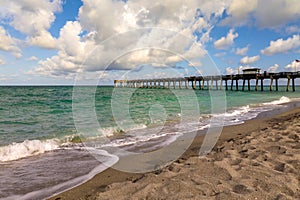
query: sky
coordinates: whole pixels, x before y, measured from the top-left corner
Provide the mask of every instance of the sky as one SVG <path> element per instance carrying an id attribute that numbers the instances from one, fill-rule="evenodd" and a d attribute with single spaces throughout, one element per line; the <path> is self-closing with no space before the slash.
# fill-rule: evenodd
<path id="1" fill-rule="evenodd" d="M 127 78 L 152 78 L 163 77 L 219 74 L 235 74 L 246 68 L 257 67 L 269 72 L 290 71 L 300 71 L 300 63 L 294 60 L 300 59 L 300 0 L 153 0 L 5 0 L 0 0 L 0 85 L 59 85 L 79 83 L 83 84 L 102 83 L 111 85 L 114 79 Z"/>

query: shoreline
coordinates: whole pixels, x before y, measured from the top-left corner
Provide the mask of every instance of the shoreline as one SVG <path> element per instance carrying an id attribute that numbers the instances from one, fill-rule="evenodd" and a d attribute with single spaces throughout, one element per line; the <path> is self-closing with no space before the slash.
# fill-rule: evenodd
<path id="1" fill-rule="evenodd" d="M 204 158 L 199 158 L 199 150 L 205 135 L 198 134 L 191 145 L 179 159 L 162 169 L 152 172 L 139 174 L 123 172 L 110 168 L 98 174 L 88 181 L 76 187 L 54 196 L 49 199 L 61 199 L 103 199 L 98 195 L 100 194 L 110 193 L 115 184 L 132 184 L 149 179 L 151 179 L 148 177 L 157 176 L 159 179 L 160 173 L 164 172 L 170 168 L 174 168 L 174 165 L 184 163 L 192 159 L 202 160 Z M 288 107 L 278 111 L 267 111 L 267 113 L 263 113 L 255 118 L 247 121 L 241 124 L 223 127 L 223 131 L 214 148 L 204 159 L 207 159 L 213 155 L 216 158 L 224 157 L 222 150 L 224 145 L 229 142 L 243 139 L 252 134 L 270 129 L 272 124 L 280 122 L 281 123 L 300 116 L 300 109 L 299 102 L 292 102 L 287 104 Z M 134 192 L 129 187 L 128 191 Z M 236 186 L 239 187 L 246 189 L 241 186 Z"/>

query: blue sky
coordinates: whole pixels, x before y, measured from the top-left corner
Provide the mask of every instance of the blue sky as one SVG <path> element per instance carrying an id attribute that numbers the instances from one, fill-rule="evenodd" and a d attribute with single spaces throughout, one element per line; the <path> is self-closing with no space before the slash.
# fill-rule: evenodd
<path id="1" fill-rule="evenodd" d="M 98 81 L 109 84 L 115 79 L 125 77 L 161 77 L 170 75 L 171 71 L 177 70 L 174 75 L 186 76 L 212 70 L 214 63 L 222 74 L 237 73 L 239 68 L 257 67 L 269 71 L 300 71 L 300 64 L 294 61 L 300 58 L 300 5 L 298 0 L 214 0 L 210 1 L 206 0 L 193 1 L 167 0 L 163 1 L 133 0 L 124 1 L 110 0 L 25 0 L 17 1 L 1 0 L 0 5 L 0 85 L 74 84 L 75 80 L 80 80 L 82 84 Z M 211 57 L 211 64 L 203 66 L 207 57 Z M 191 69 L 190 65 L 194 65 L 196 69 Z M 196 47 L 192 44 L 201 45 L 201 47 Z M 143 74 L 136 74 L 142 70 Z"/>

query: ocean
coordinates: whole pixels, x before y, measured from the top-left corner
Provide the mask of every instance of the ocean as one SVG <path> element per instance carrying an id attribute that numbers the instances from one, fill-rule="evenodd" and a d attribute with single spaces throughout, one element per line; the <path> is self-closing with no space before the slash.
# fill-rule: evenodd
<path id="1" fill-rule="evenodd" d="M 86 181 L 118 161 L 119 157 L 129 151 L 147 152 L 156 150 L 170 144 L 181 135 L 193 131 L 202 130 L 214 126 L 219 127 L 243 123 L 246 120 L 254 118 L 261 113 L 283 107 L 285 103 L 300 100 L 300 87 L 296 86 L 296 92 L 285 92 L 285 87 L 281 86 L 278 92 L 269 92 L 267 86 L 264 92 L 247 91 L 215 91 L 186 89 L 178 90 L 167 89 L 115 88 L 108 86 L 79 86 L 75 88 L 71 86 L 0 86 L 0 199 L 42 199 L 71 188 Z M 127 151 L 117 154 L 112 149 L 117 147 Z M 212 123 L 211 118 L 217 119 Z"/>

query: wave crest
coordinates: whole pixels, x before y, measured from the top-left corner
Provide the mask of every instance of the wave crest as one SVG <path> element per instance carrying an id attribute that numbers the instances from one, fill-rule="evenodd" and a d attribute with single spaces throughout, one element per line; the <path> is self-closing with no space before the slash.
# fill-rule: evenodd
<path id="1" fill-rule="evenodd" d="M 37 140 L 26 140 L 21 143 L 13 143 L 6 146 L 0 147 L 0 161 L 4 162 L 16 160 L 23 158 L 40 154 L 44 153 L 48 151 L 52 151 L 59 148 L 59 142 L 53 139 L 54 140 L 43 140 L 45 141 Z"/>
<path id="2" fill-rule="evenodd" d="M 292 100 L 290 98 L 283 96 L 278 100 L 275 100 L 270 102 L 264 103 L 262 104 L 265 105 L 278 105 L 290 102 Z"/>

